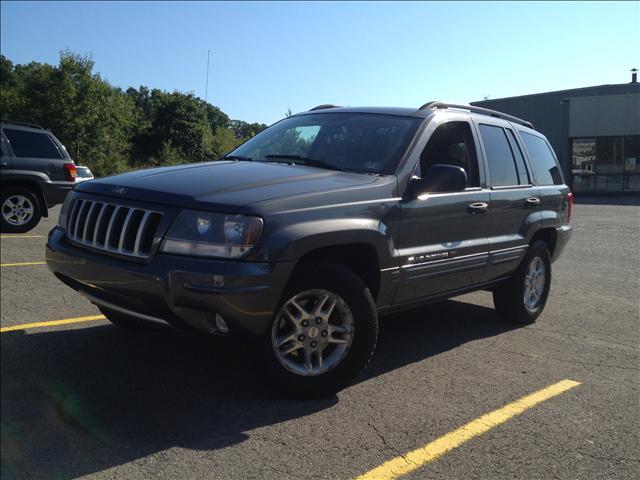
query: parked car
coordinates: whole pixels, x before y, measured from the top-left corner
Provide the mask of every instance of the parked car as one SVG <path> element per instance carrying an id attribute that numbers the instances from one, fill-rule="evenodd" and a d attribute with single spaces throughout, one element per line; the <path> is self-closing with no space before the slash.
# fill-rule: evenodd
<path id="1" fill-rule="evenodd" d="M 76 183 L 77 183 L 94 179 L 94 177 L 92 173 L 88 167 L 79 165 L 76 165 L 76 180 L 75 178 Z"/>
<path id="2" fill-rule="evenodd" d="M 433 102 L 418 108 L 344 108 L 324 106 L 281 120 L 225 156 L 221 161 L 132 172 L 78 185 L 64 203 L 58 225 L 49 233 L 46 262 L 58 278 L 96 304 L 113 324 L 136 330 L 148 322 L 168 323 L 178 328 L 205 334 L 247 334 L 253 339 L 271 381 L 297 395 L 325 395 L 348 385 L 370 360 L 377 341 L 379 316 L 476 290 L 491 289 L 497 311 L 506 319 L 520 324 L 533 323 L 545 307 L 551 284 L 551 265 L 565 247 L 571 233 L 572 198 L 549 142 L 526 121 L 481 108 Z"/>
<path id="3" fill-rule="evenodd" d="M 1 122 L 0 127 L 1 158 L 0 162 L 1 218 L 1 228 L 3 232 L 22 233 L 29 231 L 38 224 L 42 216 L 48 217 L 48 209 L 63 202 L 67 194 L 75 186 L 76 168 L 65 148 L 51 132 L 35 125 L 13 122 Z"/>

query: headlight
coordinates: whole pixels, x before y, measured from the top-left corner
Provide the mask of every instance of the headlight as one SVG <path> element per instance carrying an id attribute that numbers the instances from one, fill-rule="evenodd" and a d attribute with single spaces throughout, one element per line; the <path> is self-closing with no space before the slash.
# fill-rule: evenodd
<path id="1" fill-rule="evenodd" d="M 185 210 L 181 212 L 171 226 L 162 243 L 160 250 L 167 253 L 196 256 L 230 258 L 238 258 L 247 254 L 257 242 L 262 230 L 263 222 L 261 218 L 257 217 L 238 215 L 227 215 L 214 213 Z"/>
<path id="2" fill-rule="evenodd" d="M 61 228 L 66 230 L 67 217 L 68 211 L 71 201 L 72 196 L 69 192 L 66 196 L 60 211 L 58 219 L 58 226 Z"/>

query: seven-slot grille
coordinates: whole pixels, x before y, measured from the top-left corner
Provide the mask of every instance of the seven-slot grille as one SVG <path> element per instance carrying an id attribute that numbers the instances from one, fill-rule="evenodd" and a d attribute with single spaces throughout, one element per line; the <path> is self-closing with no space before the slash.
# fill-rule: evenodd
<path id="1" fill-rule="evenodd" d="M 68 219 L 67 234 L 70 240 L 76 243 L 95 249 L 142 259 L 150 258 L 151 246 L 161 219 L 162 213 L 145 209 L 114 204 L 106 202 L 78 199 L 74 204 Z"/>

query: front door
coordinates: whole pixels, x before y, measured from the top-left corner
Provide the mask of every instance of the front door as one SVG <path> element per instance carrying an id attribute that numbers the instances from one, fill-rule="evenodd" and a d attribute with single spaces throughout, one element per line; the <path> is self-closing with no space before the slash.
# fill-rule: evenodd
<path id="1" fill-rule="evenodd" d="M 420 177 L 434 164 L 447 164 L 462 167 L 468 175 L 467 189 L 452 193 L 431 193 L 414 198 L 406 197 L 401 206 L 401 223 L 397 252 L 399 259 L 401 278 L 394 303 L 400 303 L 462 289 L 471 286 L 480 281 L 488 258 L 487 241 L 490 197 L 488 191 L 483 186 L 483 172 L 478 161 L 477 144 L 469 121 L 449 121 L 436 128 L 422 153 L 414 175 Z"/>

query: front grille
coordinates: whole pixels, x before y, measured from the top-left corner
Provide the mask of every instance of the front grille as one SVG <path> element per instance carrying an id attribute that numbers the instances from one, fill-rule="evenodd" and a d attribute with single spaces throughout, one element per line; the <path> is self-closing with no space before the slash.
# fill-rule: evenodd
<path id="1" fill-rule="evenodd" d="M 162 213 L 145 209 L 85 199 L 77 199 L 73 205 L 67 226 L 67 236 L 73 242 L 91 248 L 125 256 L 146 259 L 150 257 L 152 244 L 162 217 Z"/>

